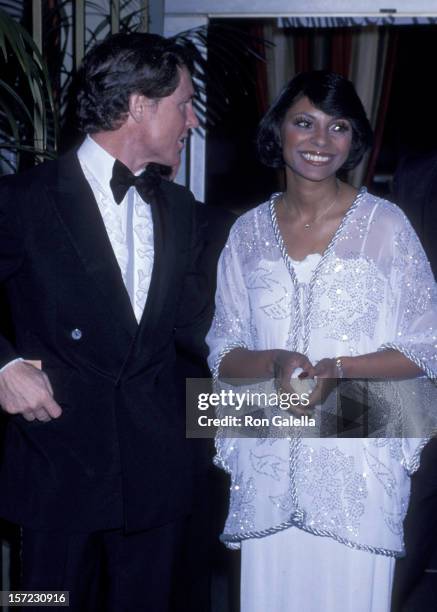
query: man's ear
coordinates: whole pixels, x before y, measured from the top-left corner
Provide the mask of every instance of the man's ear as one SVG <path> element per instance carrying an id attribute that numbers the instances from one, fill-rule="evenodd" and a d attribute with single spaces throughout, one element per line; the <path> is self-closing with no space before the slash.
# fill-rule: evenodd
<path id="1" fill-rule="evenodd" d="M 140 123 L 142 119 L 144 112 L 144 101 L 145 99 L 143 95 L 136 93 L 130 95 L 129 102 L 129 114 L 133 119 L 136 123 Z"/>
<path id="2" fill-rule="evenodd" d="M 135 93 L 130 95 L 129 102 L 129 114 L 137 124 L 141 122 L 146 114 L 154 105 L 154 101 L 138 93 Z"/>

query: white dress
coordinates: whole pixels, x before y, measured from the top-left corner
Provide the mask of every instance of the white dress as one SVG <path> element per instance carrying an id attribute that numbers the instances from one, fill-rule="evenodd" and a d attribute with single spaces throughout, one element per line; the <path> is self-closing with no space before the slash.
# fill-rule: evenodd
<path id="1" fill-rule="evenodd" d="M 411 438 L 338 439 L 334 438 L 232 438 L 217 436 L 217 463 L 231 474 L 231 496 L 229 513 L 222 539 L 229 547 L 242 547 L 242 610 L 246 612 L 306 610 L 382 612 L 389 609 L 394 558 L 403 554 L 402 524 L 408 503 L 410 484 L 409 474 L 416 469 L 426 436 Z M 310 279 L 301 279 L 294 263 L 287 257 L 275 218 L 275 198 L 242 216 L 234 226 L 219 263 L 216 314 L 207 339 L 210 349 L 210 366 L 215 374 L 224 355 L 238 345 L 253 350 L 284 348 L 305 353 L 313 363 L 325 357 L 363 354 L 386 348 L 399 349 L 434 379 L 437 371 L 437 291 L 428 262 L 411 226 L 398 208 L 361 190 L 320 261 L 313 256 L 300 266 L 315 267 Z M 416 403 L 422 407 L 422 393 L 420 386 L 413 391 Z"/>

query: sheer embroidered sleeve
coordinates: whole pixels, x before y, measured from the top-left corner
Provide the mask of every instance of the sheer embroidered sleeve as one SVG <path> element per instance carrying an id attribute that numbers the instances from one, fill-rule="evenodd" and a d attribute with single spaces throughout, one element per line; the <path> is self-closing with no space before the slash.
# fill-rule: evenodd
<path id="1" fill-rule="evenodd" d="M 221 361 L 225 355 L 235 348 L 239 347 L 250 348 L 249 327 L 249 302 L 242 270 L 241 247 L 239 232 L 240 225 L 237 221 L 225 246 L 219 260 L 217 276 L 217 287 L 215 303 L 215 313 L 212 325 L 207 337 L 207 342 L 210 352 L 208 362 L 214 379 L 217 379 Z"/>

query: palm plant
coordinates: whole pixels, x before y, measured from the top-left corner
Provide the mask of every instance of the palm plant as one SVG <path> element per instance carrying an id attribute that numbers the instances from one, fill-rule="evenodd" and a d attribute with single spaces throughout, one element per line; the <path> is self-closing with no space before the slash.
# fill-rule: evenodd
<path id="1" fill-rule="evenodd" d="M 58 131 L 57 115 L 47 66 L 38 48 L 27 30 L 5 12 L 0 8 L 0 147 L 0 161 L 5 169 L 13 170 L 20 164 L 20 158 L 23 153 L 39 156 L 50 156 L 55 149 Z"/>
<path id="2" fill-rule="evenodd" d="M 194 69 L 193 78 L 196 85 L 197 93 L 194 104 L 202 129 L 215 124 L 226 110 L 232 98 L 232 92 L 235 88 L 247 94 L 247 85 L 254 80 L 251 60 L 265 61 L 264 54 L 259 50 L 272 45 L 270 42 L 252 35 L 239 28 L 225 24 L 214 23 L 202 26 L 181 32 L 174 37 L 178 43 L 188 47 L 191 51 L 194 62 Z M 210 60 L 214 61 L 215 70 L 213 75 L 209 72 L 208 65 Z M 207 98 L 208 104 L 204 104 Z"/>

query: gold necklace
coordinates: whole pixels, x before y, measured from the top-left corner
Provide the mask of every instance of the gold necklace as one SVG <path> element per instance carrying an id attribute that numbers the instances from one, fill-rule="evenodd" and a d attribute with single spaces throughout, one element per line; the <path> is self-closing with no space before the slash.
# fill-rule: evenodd
<path id="1" fill-rule="evenodd" d="M 313 225 L 327 214 L 332 207 L 336 204 L 339 191 L 339 183 L 337 179 L 336 184 L 336 191 L 335 195 L 333 199 L 327 207 L 309 223 L 305 223 L 304 226 L 303 226 L 305 230 L 311 230 Z M 284 195 L 283 196 L 284 204 L 287 209 L 287 206 Z"/>

